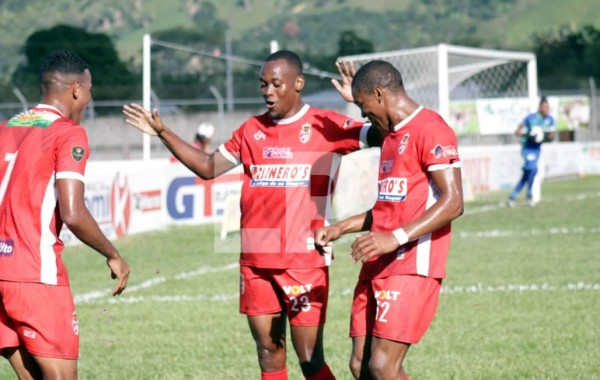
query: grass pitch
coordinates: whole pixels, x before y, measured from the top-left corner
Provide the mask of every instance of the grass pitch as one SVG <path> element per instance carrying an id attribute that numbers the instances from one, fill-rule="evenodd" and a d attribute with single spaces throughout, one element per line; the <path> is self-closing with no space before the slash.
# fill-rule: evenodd
<path id="1" fill-rule="evenodd" d="M 412 379 L 600 379 L 600 220 L 600 177 L 585 177 L 571 180 L 548 182 L 543 185 L 543 201 L 536 207 L 521 205 L 512 209 L 504 207 L 505 193 L 489 194 L 466 206 L 466 214 L 453 224 L 453 245 L 437 315 L 431 327 L 421 342 L 410 349 L 404 365 Z M 77 303 L 81 335 L 79 370 L 80 379 L 259 379 L 259 371 L 253 343 L 244 316 L 238 314 L 238 243 L 235 238 L 224 242 L 218 240 L 218 227 L 210 226 L 172 227 L 165 231 L 129 236 L 115 242 L 132 267 L 130 286 L 120 298 L 109 297 L 109 290 L 113 284 L 103 259 L 85 246 L 69 247 L 64 253 Z M 331 268 L 331 291 L 325 342 L 327 361 L 338 379 L 351 379 L 347 364 L 351 341 L 347 337 L 352 291 L 359 269 L 346 258 L 351 237 L 336 246 L 336 259 Z M 288 368 L 290 379 L 303 379 L 290 345 Z M 13 379 L 12 369 L 5 360 L 0 365 L 0 379 Z"/>

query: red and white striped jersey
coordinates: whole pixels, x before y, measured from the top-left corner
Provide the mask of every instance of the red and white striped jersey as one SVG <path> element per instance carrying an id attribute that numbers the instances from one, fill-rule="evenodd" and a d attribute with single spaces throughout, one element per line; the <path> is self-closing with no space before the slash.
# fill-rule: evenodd
<path id="1" fill-rule="evenodd" d="M 325 259 L 315 250 L 313 234 L 315 229 L 324 225 L 331 216 L 331 202 L 340 163 L 341 156 L 366 146 L 368 126 L 331 111 L 325 111 L 305 105 L 296 115 L 290 118 L 274 121 L 266 113 L 247 120 L 219 150 L 232 163 L 243 165 L 244 173 L 241 201 L 241 264 L 266 268 L 312 268 L 326 266 Z"/>
<path id="2" fill-rule="evenodd" d="M 63 116 L 59 110 L 51 106 L 40 104 L 30 110 L 17 115 L 0 125 L 0 280 L 22 282 L 32 282 L 56 285 L 69 285 L 68 275 L 61 258 L 63 244 L 58 237 L 62 226 L 55 187 L 55 180 L 63 178 L 71 178 L 83 181 L 85 168 L 89 153 L 88 141 L 85 130 L 75 122 Z"/>
<path id="3" fill-rule="evenodd" d="M 371 232 L 391 232 L 416 219 L 435 203 L 439 195 L 430 177 L 430 172 L 461 166 L 457 150 L 457 140 L 454 132 L 437 113 L 420 106 L 414 113 L 400 123 L 384 139 L 380 158 L 378 199 L 372 209 L 373 221 Z M 415 274 L 437 278 L 445 278 L 445 266 L 450 247 L 451 229 L 449 224 L 432 233 L 423 236 L 400 247 L 396 252 L 382 255 L 364 263 L 359 277 L 363 279 L 381 278 L 398 274 Z"/>

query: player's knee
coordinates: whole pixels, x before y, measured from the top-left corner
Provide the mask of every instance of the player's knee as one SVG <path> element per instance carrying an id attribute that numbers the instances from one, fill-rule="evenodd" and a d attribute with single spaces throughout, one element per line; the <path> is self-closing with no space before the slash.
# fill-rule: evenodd
<path id="1" fill-rule="evenodd" d="M 372 354 L 368 364 L 369 371 L 374 379 L 380 379 L 391 378 L 394 374 L 394 366 L 389 361 L 385 354 Z"/>
<path id="2" fill-rule="evenodd" d="M 356 355 L 352 355 L 349 362 L 349 367 L 351 372 L 355 379 L 359 378 L 363 367 L 362 358 L 357 357 Z"/>

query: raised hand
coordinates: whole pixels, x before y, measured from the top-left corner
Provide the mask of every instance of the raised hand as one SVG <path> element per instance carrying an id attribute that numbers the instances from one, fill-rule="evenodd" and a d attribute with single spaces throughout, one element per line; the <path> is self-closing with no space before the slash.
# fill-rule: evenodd
<path id="1" fill-rule="evenodd" d="M 151 113 L 138 104 L 133 103 L 130 105 L 124 105 L 123 112 L 126 117 L 125 122 L 145 133 L 155 136 L 160 134 L 165 128 L 165 126 L 156 109 L 154 109 Z"/>
<path id="2" fill-rule="evenodd" d="M 332 79 L 332 83 L 335 88 L 340 94 L 344 100 L 351 103 L 354 101 L 351 88 L 352 80 L 356 72 L 353 62 L 347 62 L 343 59 L 336 62 L 336 66 L 340 74 L 342 79 L 341 84 L 337 79 Z"/>

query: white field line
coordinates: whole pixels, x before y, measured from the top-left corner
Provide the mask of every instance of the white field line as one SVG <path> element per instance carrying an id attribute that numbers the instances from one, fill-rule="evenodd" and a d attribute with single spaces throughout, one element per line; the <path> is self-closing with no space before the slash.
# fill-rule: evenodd
<path id="1" fill-rule="evenodd" d="M 566 291 L 570 292 L 577 291 L 600 291 L 600 283 L 589 283 L 580 281 L 575 283 L 569 283 L 561 285 L 545 283 L 537 284 L 523 284 L 485 285 L 480 283 L 471 285 L 442 286 L 441 295 L 466 294 L 510 293 L 547 292 Z M 238 299 L 238 293 L 220 293 L 222 294 L 172 295 L 128 296 L 121 296 L 117 298 L 104 299 L 100 301 L 96 300 L 91 301 L 90 303 L 114 304 L 123 303 L 128 304 L 144 302 L 166 303 L 171 302 L 197 302 L 201 301 L 216 302 L 226 302 L 233 301 Z M 352 297 L 354 290 L 350 288 L 330 292 L 330 297 Z"/>
<path id="2" fill-rule="evenodd" d="M 510 237 L 524 237 L 535 236 L 558 235 L 585 234 L 596 234 L 600 233 L 600 227 L 591 227 L 569 226 L 567 227 L 555 227 L 544 230 L 540 229 L 533 229 L 526 231 L 500 230 L 498 229 L 494 230 L 472 231 L 456 231 L 455 234 L 462 238 L 487 238 Z"/>
<path id="3" fill-rule="evenodd" d="M 558 197 L 542 197 L 542 203 L 549 202 L 572 202 L 583 201 L 596 198 L 600 198 L 600 192 L 594 192 L 590 193 L 581 193 L 569 195 Z M 502 202 L 471 208 L 466 204 L 464 215 L 466 216 L 500 209 L 507 208 L 505 201 Z M 530 206 L 524 205 L 521 207 L 528 207 Z"/>
<path id="4" fill-rule="evenodd" d="M 125 291 L 127 295 L 134 292 L 161 284 L 171 280 L 181 280 L 203 275 L 205 274 L 225 271 L 238 268 L 239 264 L 237 262 L 217 267 L 209 266 L 203 266 L 193 271 L 179 273 L 169 279 L 163 276 L 158 276 L 142 282 L 142 283 L 134 285 L 129 285 Z M 74 299 L 75 303 L 89 303 L 95 300 L 111 296 L 111 288 L 106 288 L 102 290 L 95 290 L 80 294 L 74 295 Z"/>
<path id="5" fill-rule="evenodd" d="M 559 234 L 586 233 L 596 233 L 600 232 L 600 228 L 568 227 L 564 228 L 555 228 L 544 231 L 538 230 L 533 230 L 528 233 L 523 232 L 517 233 L 507 230 L 478 231 L 470 232 L 465 231 L 457 232 L 460 236 L 465 238 L 476 237 L 493 237 L 516 236 L 544 235 Z M 223 267 L 217 267 L 203 266 L 193 271 L 177 274 L 173 279 L 178 280 L 211 273 L 237 268 L 240 265 L 236 262 L 227 265 Z M 97 299 L 109 297 L 112 288 L 107 288 L 100 290 L 96 290 L 80 294 L 74 296 L 75 303 L 88 302 L 92 302 Z M 583 193 L 575 194 L 559 198 L 544 198 L 544 200 L 579 201 L 600 197 L 600 192 L 594 192 L 592 193 Z M 161 276 L 143 282 L 137 285 L 129 286 L 125 291 L 129 293 L 154 286 L 167 281 L 167 279 Z M 469 215 L 492 211 L 506 207 L 505 202 L 487 205 L 475 208 L 466 208 L 464 215 Z M 353 236 L 349 235 L 345 235 L 337 242 L 342 243 L 353 240 Z M 117 299 L 111 299 L 111 304 L 120 299 L 122 300 L 128 297 L 121 297 Z M 205 296 L 198 296 L 205 300 Z"/>

